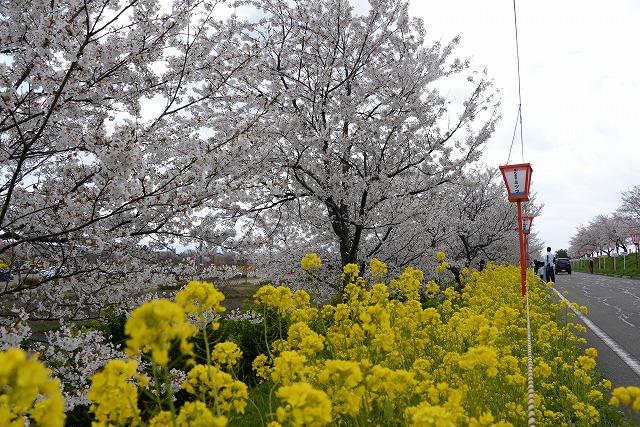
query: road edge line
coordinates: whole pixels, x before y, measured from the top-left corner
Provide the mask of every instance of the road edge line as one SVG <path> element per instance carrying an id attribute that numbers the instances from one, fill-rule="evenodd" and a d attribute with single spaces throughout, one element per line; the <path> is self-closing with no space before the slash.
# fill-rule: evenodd
<path id="1" fill-rule="evenodd" d="M 639 378 L 640 376 L 640 362 L 636 359 L 614 340 L 585 316 L 571 305 L 570 301 L 565 297 L 556 289 L 552 288 L 555 293 L 563 300 L 567 302 L 568 306 L 589 329 L 591 329 L 610 349 L 615 352 Z"/>

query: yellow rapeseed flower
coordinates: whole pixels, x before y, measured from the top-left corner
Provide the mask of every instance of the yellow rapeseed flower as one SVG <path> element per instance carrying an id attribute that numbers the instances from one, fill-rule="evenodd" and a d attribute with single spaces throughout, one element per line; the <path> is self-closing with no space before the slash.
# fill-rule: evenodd
<path id="1" fill-rule="evenodd" d="M 231 368 L 236 365 L 238 361 L 242 356 L 242 352 L 236 343 L 228 341 L 217 343 L 214 347 L 212 354 L 212 358 L 215 363 L 221 366 L 225 366 Z"/>
<path id="2" fill-rule="evenodd" d="M 405 413 L 405 415 L 408 419 L 411 426 L 418 427 L 456 427 L 455 418 L 448 410 L 438 405 L 432 406 L 425 402 L 416 407 L 408 408 Z"/>
<path id="3" fill-rule="evenodd" d="M 450 268 L 450 263 L 447 261 L 443 261 L 436 267 L 436 271 L 441 272 L 445 271 Z"/>
<path id="4" fill-rule="evenodd" d="M 94 414 L 97 422 L 103 425 L 140 425 L 140 412 L 137 405 L 138 395 L 137 387 L 132 381 L 136 374 L 137 364 L 134 360 L 127 361 L 115 359 L 108 362 L 102 370 L 93 375 L 90 388 L 87 395 L 88 399 L 93 402 L 90 409 Z"/>
<path id="5" fill-rule="evenodd" d="M 243 382 L 236 380 L 229 374 L 220 370 L 216 366 L 200 365 L 196 365 L 187 373 L 187 377 L 183 383 L 184 390 L 193 395 L 198 396 L 207 403 L 215 403 L 221 411 L 228 413 L 232 411 L 239 413 L 244 413 L 248 397 L 248 388 Z"/>
<path id="6" fill-rule="evenodd" d="M 280 286 L 276 287 L 272 285 L 266 285 L 259 288 L 253 297 L 256 304 L 275 311 L 280 315 L 283 316 L 292 312 L 295 308 L 295 303 L 291 289 L 285 286 Z"/>
<path id="7" fill-rule="evenodd" d="M 269 360 L 267 356 L 263 354 L 259 354 L 252 363 L 252 367 L 255 372 L 257 377 L 263 380 L 269 379 L 271 375 L 272 369 L 268 364 L 268 360 Z"/>
<path id="8" fill-rule="evenodd" d="M 388 270 L 387 265 L 383 262 L 377 258 L 373 258 L 370 262 L 370 266 L 371 276 L 379 278 L 383 277 L 387 274 Z"/>
<path id="9" fill-rule="evenodd" d="M 274 383 L 285 385 L 289 385 L 294 382 L 305 380 L 308 370 L 305 366 L 307 359 L 305 356 L 295 351 L 283 351 L 279 356 L 274 359 L 274 365 L 271 374 L 271 378 Z"/>
<path id="10" fill-rule="evenodd" d="M 185 287 L 176 294 L 175 299 L 176 303 L 183 309 L 186 314 L 195 314 L 201 322 L 205 313 L 210 312 L 219 314 L 224 312 L 225 308 L 221 304 L 225 297 L 222 292 L 216 289 L 213 283 L 201 281 L 189 281 Z M 214 323 L 214 328 L 217 329 L 217 323 Z"/>
<path id="11" fill-rule="evenodd" d="M 170 411 L 161 411 L 154 416 L 154 417 L 149 420 L 149 427 L 167 427 L 173 425 L 173 417 Z"/>
<path id="12" fill-rule="evenodd" d="M 613 406 L 620 406 L 620 404 L 624 404 L 630 407 L 634 412 L 640 412 L 640 387 L 634 386 L 630 386 L 626 387 L 619 387 L 615 388 L 612 392 L 612 396 L 609 403 Z"/>
<path id="13" fill-rule="evenodd" d="M 276 412 L 278 422 L 283 423 L 289 421 L 292 426 L 298 426 L 319 427 L 330 423 L 332 419 L 331 409 L 331 403 L 326 393 L 320 390 L 315 389 L 308 383 L 304 382 L 300 382 L 286 386 L 280 387 L 276 394 L 286 404 L 279 406 Z"/>
<path id="14" fill-rule="evenodd" d="M 340 360 L 327 360 L 324 365 L 324 369 L 318 374 L 318 380 L 325 388 L 331 399 L 334 404 L 334 409 L 336 413 L 355 416 L 359 413 L 364 393 L 363 379 L 363 375 L 358 363 L 352 361 Z"/>
<path id="15" fill-rule="evenodd" d="M 294 349 L 307 356 L 312 356 L 324 348 L 324 337 L 313 331 L 305 322 L 296 322 L 289 327 L 287 341 L 289 345 L 289 348 Z"/>
<path id="16" fill-rule="evenodd" d="M 350 282 L 355 280 L 359 275 L 360 271 L 358 265 L 354 263 L 348 263 L 350 264 L 346 264 L 343 268 L 343 273 L 342 275 L 344 279 Z"/>
<path id="17" fill-rule="evenodd" d="M 490 377 L 495 377 L 498 371 L 496 367 L 498 363 L 497 356 L 497 352 L 495 348 L 483 345 L 469 349 L 459 360 L 459 366 L 464 369 L 469 370 L 473 369 L 477 367 L 486 368 L 486 374 Z"/>
<path id="18" fill-rule="evenodd" d="M 125 333 L 128 335 L 126 353 L 131 356 L 150 352 L 154 362 L 165 367 L 169 363 L 168 353 L 173 340 L 179 340 L 181 352 L 189 354 L 193 346 L 187 340 L 197 332 L 195 327 L 188 322 L 181 306 L 166 299 L 159 299 L 145 303 L 134 310 L 125 324 Z"/>
<path id="19" fill-rule="evenodd" d="M 64 404 L 59 381 L 50 377 L 51 373 L 36 357 L 29 358 L 26 352 L 20 349 L 10 349 L 0 352 L 0 425 L 7 426 L 25 426 L 25 418 L 30 419 L 40 426 L 49 427 L 62 427 L 65 421 Z"/>
<path id="20" fill-rule="evenodd" d="M 322 262 L 317 253 L 311 252 L 303 256 L 300 262 L 301 268 L 305 271 L 310 271 L 320 269 L 322 266 Z"/>
<path id="21" fill-rule="evenodd" d="M 228 423 L 227 417 L 223 416 L 215 416 L 202 401 L 195 401 L 193 402 L 186 402 L 181 409 L 176 419 L 176 424 L 181 427 L 226 427 Z"/>

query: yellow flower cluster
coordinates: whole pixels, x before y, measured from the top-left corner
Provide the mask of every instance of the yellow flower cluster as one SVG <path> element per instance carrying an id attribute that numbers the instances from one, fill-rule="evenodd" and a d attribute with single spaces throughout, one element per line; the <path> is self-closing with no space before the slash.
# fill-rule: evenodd
<path id="1" fill-rule="evenodd" d="M 0 352 L 0 426 L 21 427 L 28 424 L 26 420 L 31 420 L 41 427 L 62 427 L 65 421 L 64 404 L 59 381 L 50 377 L 51 373 L 36 357 L 30 357 L 22 349 L 10 349 Z"/>
<path id="2" fill-rule="evenodd" d="M 419 300 L 419 293 L 424 277 L 424 273 L 420 270 L 408 266 L 401 274 L 398 278 L 390 281 L 390 287 L 400 293 L 405 298 L 409 300 Z"/>
<path id="3" fill-rule="evenodd" d="M 159 397 L 171 400 L 168 365 L 169 361 L 169 350 L 174 342 L 179 341 L 182 354 L 190 354 L 193 344 L 189 341 L 198 330 L 187 319 L 187 314 L 193 314 L 203 321 L 208 313 L 221 313 L 225 310 L 220 304 L 225 297 L 209 283 L 192 281 L 176 295 L 176 302 L 161 299 L 147 302 L 132 312 L 125 326 L 125 331 L 128 336 L 126 352 L 130 355 L 150 354 L 155 365 L 151 366 Z M 248 389 L 244 383 L 233 378 L 231 374 L 224 372 L 220 368 L 232 368 L 243 355 L 236 343 L 220 342 L 214 348 L 210 356 L 216 365 L 195 365 L 188 373 L 182 385 L 188 393 L 196 396 L 197 400 L 185 402 L 178 413 L 170 402 L 171 411 L 159 409 L 148 421 L 148 426 L 227 426 L 229 414 L 244 414 L 248 397 Z M 137 365 L 136 361 L 110 360 L 102 370 L 94 375 L 88 397 L 92 402 L 91 409 L 95 417 L 94 426 L 132 426 L 145 424 L 138 406 L 138 387 L 147 387 L 148 377 L 136 373 Z"/>
<path id="4" fill-rule="evenodd" d="M 293 426 L 300 426 L 317 427 L 322 426 L 330 422 L 332 418 L 331 411 L 331 403 L 327 395 L 322 391 L 313 388 L 310 384 L 304 382 L 300 382 L 279 388 L 276 394 L 279 398 L 285 402 L 285 405 L 277 408 L 276 415 L 279 423 L 289 422 Z"/>
<path id="5" fill-rule="evenodd" d="M 304 381 L 310 373 L 310 369 L 305 367 L 307 360 L 305 356 L 295 351 L 283 351 L 280 355 L 275 358 L 273 362 L 273 368 L 271 371 L 271 378 L 274 383 L 278 384 L 289 385 L 298 381 Z"/>
<path id="6" fill-rule="evenodd" d="M 439 292 L 440 288 L 438 284 L 433 280 L 431 280 L 425 285 L 427 297 L 428 296 L 432 298 Z"/>
<path id="7" fill-rule="evenodd" d="M 312 252 L 313 253 L 309 253 L 302 257 L 300 264 L 301 264 L 301 268 L 305 271 L 310 271 L 320 269 L 322 266 L 322 262 L 320 258 L 317 254 Z"/>
<path id="8" fill-rule="evenodd" d="M 226 310 L 221 304 L 225 297 L 223 293 L 216 289 L 212 283 L 199 281 L 189 281 L 185 287 L 176 294 L 175 301 L 183 309 L 186 314 L 194 314 L 201 323 L 205 318 L 205 313 L 222 313 Z M 214 322 L 212 325 L 215 330 L 219 327 L 219 322 Z"/>
<path id="9" fill-rule="evenodd" d="M 272 310 L 281 316 L 290 318 L 296 321 L 307 321 L 316 315 L 317 309 L 310 307 L 310 297 L 308 293 L 302 290 L 292 292 L 290 288 L 283 286 L 266 285 L 260 288 L 253 297 L 255 302 L 259 309 L 268 310 Z"/>
<path id="10" fill-rule="evenodd" d="M 527 350 L 525 308 L 520 293 L 519 267 L 489 265 L 481 272 L 463 272 L 464 291 L 430 282 L 425 285 L 422 271 L 409 268 L 389 282 L 369 284 L 359 275 L 358 265 L 351 264 L 344 267 L 342 301 L 317 309 L 311 307 L 308 293 L 270 285 L 259 288 L 253 299 L 263 311 L 267 354 L 260 354 L 252 361 L 255 372 L 267 385 L 256 390 L 270 390 L 277 398 L 277 409 L 262 419 L 268 426 L 383 425 L 503 427 L 527 424 Z M 249 395 L 247 386 L 230 373 L 243 354 L 233 342 L 219 342 L 210 353 L 211 363 L 192 366 L 182 385 L 191 398 L 176 409 L 172 404 L 156 406 L 155 410 L 138 410 L 138 388 L 146 386 L 146 377 L 136 374 L 136 362 L 113 360 L 94 376 L 89 395 L 96 425 L 203 426 L 231 426 L 245 411 Z M 579 350 L 585 341 L 574 334 L 580 325 L 559 323 L 557 318 L 571 318 L 572 311 L 564 301 L 554 304 L 545 286 L 531 274 L 529 286 L 536 394 L 535 416 L 539 425 L 597 425 L 611 384 L 597 378 L 595 349 Z M 169 347 L 176 341 L 184 353 L 190 352 L 196 328 L 187 321 L 187 313 L 204 317 L 207 312 L 219 313 L 223 294 L 205 282 L 190 282 L 175 303 L 167 300 L 150 301 L 133 311 L 125 327 L 129 355 L 151 354 L 153 374 L 168 378 Z M 64 421 L 58 383 L 48 378 L 49 372 L 17 349 L 0 353 L 0 425 L 16 425 L 26 416 L 40 425 L 60 426 Z M 609 403 L 640 411 L 640 387 L 625 387 L 614 390 Z M 383 278 L 382 262 L 372 269 L 372 277 Z M 439 292 L 443 299 L 421 301 L 421 295 L 434 296 Z M 268 338 L 267 329 L 271 327 L 279 339 Z M 440 265 L 446 264 L 446 256 L 437 254 Z M 167 387 L 161 394 L 170 399 L 171 393 Z"/>
<path id="11" fill-rule="evenodd" d="M 131 381 L 135 377 L 139 377 L 136 373 L 137 365 L 136 361 L 110 360 L 99 373 L 94 374 L 87 398 L 93 402 L 90 409 L 94 413 L 96 421 L 93 426 L 129 425 L 134 426 L 140 424 L 140 412 L 137 405 L 138 399 L 138 391 L 136 385 Z"/>
<path id="12" fill-rule="evenodd" d="M 519 289 L 519 271 L 517 267 L 490 265 L 482 272 L 464 273 L 465 289 L 462 295 L 449 286 L 442 289 L 434 282 L 423 284 L 424 276 L 421 271 L 409 268 L 387 285 L 380 282 L 370 286 L 361 278 L 356 265 L 345 265 L 343 277 L 347 279 L 342 302 L 325 306 L 306 320 L 293 320 L 290 315 L 292 308 L 277 310 L 289 325 L 287 337 L 271 344 L 272 353 L 259 355 L 252 364 L 258 375 L 284 388 L 303 383 L 326 394 L 331 402 L 334 423 L 347 416 L 366 422 L 374 419 L 383 424 L 397 422 L 390 414 L 400 414 L 405 423 L 413 425 L 489 425 L 502 426 L 527 424 L 526 402 L 526 321 Z M 594 380 L 596 352 L 591 348 L 582 353 L 578 350 L 582 340 L 571 332 L 573 325 L 562 325 L 557 322 L 558 312 L 568 308 L 553 303 L 545 287 L 531 276 L 530 292 L 532 325 L 534 331 L 535 371 L 541 395 L 537 397 L 536 415 L 541 425 L 568 425 L 578 420 L 582 423 L 597 423 L 606 385 Z M 285 306 L 290 297 L 286 291 L 271 287 L 257 292 L 256 300 L 275 309 Z M 419 299 L 422 292 L 432 295 L 440 291 L 445 299 L 434 307 L 423 307 Z M 284 298 L 274 298 L 280 291 Z M 441 266 L 447 258 L 440 256 Z"/>
<path id="13" fill-rule="evenodd" d="M 236 343 L 228 341 L 224 342 L 218 343 L 214 346 L 212 353 L 212 358 L 216 364 L 221 366 L 230 368 L 234 367 L 237 363 L 242 357 L 242 352 Z"/>
<path id="14" fill-rule="evenodd" d="M 376 258 L 373 258 L 370 262 L 370 269 L 371 275 L 372 277 L 381 278 L 387 275 L 388 269 L 386 264 L 380 260 Z"/>
<path id="15" fill-rule="evenodd" d="M 183 385 L 186 391 L 191 394 L 198 397 L 202 401 L 212 405 L 222 412 L 227 414 L 232 411 L 239 413 L 244 413 L 248 397 L 248 388 L 243 382 L 236 380 L 229 374 L 220 370 L 216 366 L 200 365 L 195 365 L 188 373 Z"/>
<path id="16" fill-rule="evenodd" d="M 640 412 L 640 387 L 632 386 L 626 387 L 619 387 L 613 390 L 611 399 L 610 404 L 617 407 L 623 404 L 629 406 L 632 410 L 636 412 Z"/>
<path id="17" fill-rule="evenodd" d="M 227 417 L 223 416 L 215 416 L 203 402 L 199 401 L 195 401 L 193 402 L 186 402 L 181 409 L 176 419 L 176 425 L 182 427 L 226 427 L 228 423 Z M 168 426 L 173 425 L 169 419 L 169 423 L 163 425 Z"/>
<path id="18" fill-rule="evenodd" d="M 358 276 L 360 274 L 360 270 L 358 265 L 354 263 L 349 263 L 343 267 L 343 279 L 348 282 L 355 280 Z"/>
<path id="19" fill-rule="evenodd" d="M 450 268 L 450 263 L 446 260 L 446 256 L 444 252 L 441 251 L 436 254 L 436 259 L 438 263 L 436 267 L 436 271 L 439 272 L 443 272 Z"/>
<path id="20" fill-rule="evenodd" d="M 318 373 L 318 381 L 324 388 L 329 395 L 337 411 L 352 416 L 356 416 L 360 410 L 364 393 L 363 375 L 358 363 L 344 360 L 327 360 L 324 364 L 324 369 Z"/>
<path id="21" fill-rule="evenodd" d="M 307 356 L 312 356 L 324 348 L 324 338 L 314 331 L 304 322 L 296 322 L 289 327 L 287 340 L 288 348 L 297 350 L 301 353 Z"/>
<path id="22" fill-rule="evenodd" d="M 197 329 L 186 320 L 185 312 L 180 305 L 165 299 L 159 299 L 145 303 L 134 310 L 125 324 L 125 332 L 128 336 L 126 351 L 131 356 L 150 352 L 154 362 L 165 367 L 169 363 L 168 353 L 172 342 L 176 339 L 180 341 L 180 348 L 183 353 L 190 353 L 192 346 L 187 340 L 196 333 Z"/>
<path id="23" fill-rule="evenodd" d="M 437 405 L 433 406 L 423 403 L 416 407 L 408 408 L 405 414 L 405 418 L 409 420 L 412 426 L 417 427 L 456 427 L 455 418 L 451 413 L 444 408 Z"/>
<path id="24" fill-rule="evenodd" d="M 252 367 L 256 374 L 259 379 L 266 380 L 270 378 L 272 370 L 268 364 L 269 360 L 267 356 L 263 354 L 261 354 L 256 357 L 252 363 Z"/>

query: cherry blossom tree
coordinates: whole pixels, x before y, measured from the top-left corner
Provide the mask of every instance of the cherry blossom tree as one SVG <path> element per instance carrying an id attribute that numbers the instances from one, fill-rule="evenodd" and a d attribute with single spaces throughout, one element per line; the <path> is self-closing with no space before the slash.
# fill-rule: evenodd
<path id="1" fill-rule="evenodd" d="M 94 317 L 104 305 L 119 305 L 122 299 L 141 295 L 145 289 L 166 279 L 162 266 L 150 266 L 157 258 L 157 251 L 179 242 L 185 245 L 195 239 L 221 244 L 233 231 L 201 226 L 202 211 L 216 207 L 227 188 L 239 186 L 249 167 L 242 158 L 246 148 L 241 137 L 269 107 L 270 99 L 251 100 L 251 110 L 247 109 L 245 96 L 234 88 L 233 81 L 245 73 L 259 46 L 243 42 L 238 35 L 241 24 L 234 18 L 221 22 L 216 1 L 175 1 L 171 4 L 154 0 L 52 2 L 36 0 L 0 1 L 0 235 L 0 257 L 6 261 L 24 263 L 19 280 L 0 287 L 0 297 L 8 306 L 21 305 L 41 317 L 59 317 L 59 308 L 72 317 Z M 45 276 L 33 275 L 39 269 L 47 269 Z M 143 244 L 152 250 L 141 251 Z"/>
<path id="2" fill-rule="evenodd" d="M 629 238 L 629 220 L 617 214 L 612 215 L 599 215 L 589 222 L 587 226 L 579 226 L 576 232 L 571 238 L 570 242 L 569 253 L 580 256 L 585 255 L 590 255 L 594 252 L 607 254 L 609 257 L 615 251 L 621 249 L 626 252 Z"/>
<path id="3" fill-rule="evenodd" d="M 620 214 L 633 220 L 637 223 L 640 222 L 640 185 L 637 185 L 630 190 L 622 193 L 622 198 L 623 202 L 618 211 Z"/>
<path id="4" fill-rule="evenodd" d="M 304 248 L 321 252 L 332 266 L 363 262 L 373 257 L 389 261 L 396 266 L 417 263 L 428 254 L 432 256 L 441 232 L 428 230 L 447 216 L 446 210 L 438 205 L 441 198 L 437 188 L 456 179 L 464 166 L 478 159 L 482 146 L 492 133 L 497 118 L 494 94 L 486 75 L 471 70 L 467 62 L 451 57 L 458 38 L 447 44 L 427 42 L 423 22 L 409 17 L 406 0 L 370 0 L 368 13 L 357 15 L 347 0 L 300 0 L 292 3 L 282 0 L 256 0 L 244 2 L 258 9 L 262 18 L 245 35 L 257 45 L 265 46 L 254 66 L 261 71 L 245 81 L 244 90 L 255 95 L 254 100 L 276 100 L 272 114 L 264 116 L 248 135 L 254 147 L 254 164 L 259 164 L 263 173 L 236 202 L 230 219 L 241 218 L 248 237 L 274 262 L 292 263 Z M 462 76 L 467 95 L 464 99 L 452 100 L 443 96 L 438 89 Z"/>
<path id="5" fill-rule="evenodd" d="M 452 229 L 451 257 L 462 261 L 464 265 L 469 266 L 480 258 L 502 261 L 505 254 L 500 253 L 505 244 L 517 238 L 517 213 L 507 199 L 503 184 L 497 180 L 499 174 L 498 170 L 485 169 L 487 170 L 473 170 L 462 180 L 451 187 L 451 193 L 455 202 L 451 204 L 450 217 L 449 223 Z"/>
<path id="6" fill-rule="evenodd" d="M 480 261 L 519 263 L 519 249 L 517 211 L 513 203 L 509 202 L 498 168 L 474 167 L 464 173 L 459 181 L 446 185 L 447 202 L 446 207 L 447 216 L 444 226 L 446 239 L 441 246 L 450 261 L 450 269 L 456 278 L 462 267 L 476 267 Z M 542 245 L 535 232 L 529 234 L 528 255 L 531 260 L 540 252 Z M 542 207 L 535 203 L 535 195 L 524 205 L 525 213 L 535 216 L 540 214 Z"/>
<path id="7" fill-rule="evenodd" d="M 622 193 L 622 204 L 612 215 L 598 215 L 586 225 L 579 226 L 570 241 L 570 253 L 580 256 L 584 255 L 589 256 L 595 252 L 600 253 L 605 253 L 610 256 L 613 251 L 619 252 L 621 248 L 625 253 L 629 244 L 631 234 L 639 232 L 640 228 L 640 186 L 636 186 L 632 189 Z"/>

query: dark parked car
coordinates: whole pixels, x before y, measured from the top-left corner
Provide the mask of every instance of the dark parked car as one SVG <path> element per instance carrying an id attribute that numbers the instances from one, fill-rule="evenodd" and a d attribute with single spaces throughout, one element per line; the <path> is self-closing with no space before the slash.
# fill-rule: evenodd
<path id="1" fill-rule="evenodd" d="M 566 273 L 571 274 L 571 264 L 569 258 L 557 258 L 555 264 L 555 272 L 556 274 L 563 271 L 568 272 Z"/>

